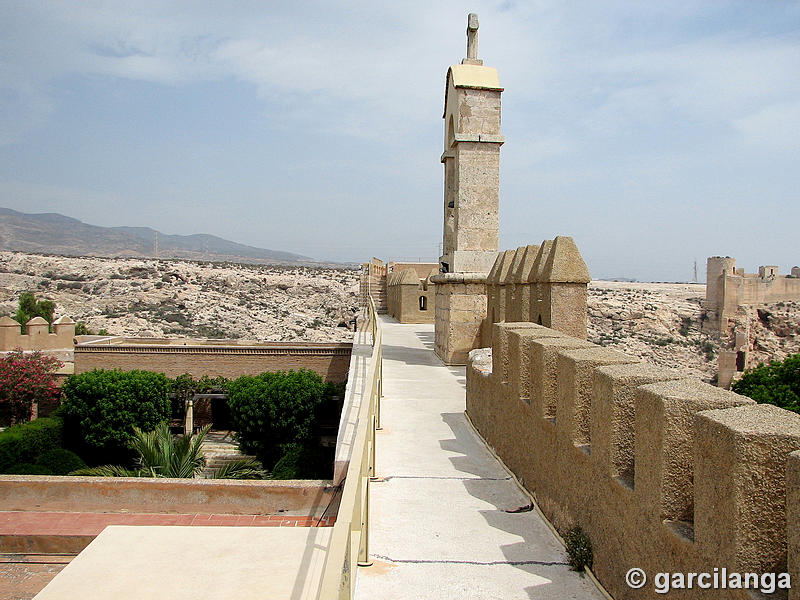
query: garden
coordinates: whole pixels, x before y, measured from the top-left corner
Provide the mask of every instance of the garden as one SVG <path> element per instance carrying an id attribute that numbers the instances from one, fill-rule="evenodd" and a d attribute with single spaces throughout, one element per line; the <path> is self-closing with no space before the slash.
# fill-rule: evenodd
<path id="1" fill-rule="evenodd" d="M 59 390 L 53 374 L 61 363 L 42 354 L 14 351 L 0 359 L 0 417 L 8 427 L 0 432 L 0 473 L 13 474 L 196 478 L 200 476 L 223 479 L 329 479 L 332 473 L 333 449 L 322 444 L 321 424 L 338 419 L 345 384 L 326 383 L 318 374 L 307 370 L 264 373 L 232 379 L 183 376 L 171 379 L 160 373 L 144 371 L 97 370 L 69 376 Z M 208 392 L 223 402 L 223 419 L 234 432 L 241 453 L 254 457 L 231 461 L 209 473 L 204 470 L 203 442 L 211 427 L 210 423 L 184 434 L 174 432 L 181 429 L 189 399 Z M 56 399 L 60 399 L 60 406 L 50 415 L 36 418 L 36 407 Z"/>

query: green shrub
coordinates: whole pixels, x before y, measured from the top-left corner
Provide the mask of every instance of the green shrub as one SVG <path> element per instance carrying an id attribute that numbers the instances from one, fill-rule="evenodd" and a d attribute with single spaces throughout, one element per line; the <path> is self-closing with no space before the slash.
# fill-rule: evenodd
<path id="1" fill-rule="evenodd" d="M 26 323 L 31 319 L 38 316 L 42 317 L 50 324 L 52 324 L 55 307 L 54 302 L 47 300 L 37 300 L 35 296 L 32 292 L 25 292 L 20 295 L 18 302 L 18 309 L 14 317 L 20 324 L 21 329 L 21 333 L 26 334 Z"/>
<path id="2" fill-rule="evenodd" d="M 312 437 L 315 413 L 326 393 L 327 386 L 318 374 L 307 370 L 285 372 L 263 373 L 257 376 L 244 376 L 230 382 L 227 387 L 229 396 L 228 401 L 231 412 L 231 418 L 242 450 L 249 454 L 253 454 L 268 468 L 274 465 L 291 444 L 304 443 Z"/>
<path id="3" fill-rule="evenodd" d="M 580 527 L 576 527 L 569 530 L 564 537 L 565 546 L 568 557 L 568 562 L 574 571 L 583 571 L 586 567 L 591 568 L 593 563 L 593 556 L 591 543 L 586 533 Z"/>
<path id="4" fill-rule="evenodd" d="M 48 450 L 60 447 L 62 442 L 63 424 L 61 418 L 49 417 L 35 420 L 10 427 L 0 433 L 0 472 L 5 473 L 13 466 L 23 463 L 34 463 Z"/>
<path id="5" fill-rule="evenodd" d="M 53 475 L 49 468 L 43 465 L 27 463 L 21 463 L 11 466 L 6 474 L 25 475 Z"/>
<path id="6" fill-rule="evenodd" d="M 36 464 L 45 467 L 54 475 L 66 475 L 73 471 L 86 467 L 86 464 L 78 455 L 71 451 L 63 448 L 54 448 L 43 453 L 38 459 Z"/>
<path id="7" fill-rule="evenodd" d="M 170 417 L 170 383 L 166 375 L 145 371 L 96 370 L 70 376 L 63 385 L 63 409 L 65 417 L 65 439 L 69 447 L 76 450 L 91 464 L 115 462 L 127 462 L 131 457 L 129 448 L 135 428 L 150 431 Z"/>
<path id="8" fill-rule="evenodd" d="M 85 323 L 81 321 L 77 321 L 75 328 L 75 335 L 94 335 L 93 331 L 87 327 Z"/>
<path id="9" fill-rule="evenodd" d="M 298 444 L 292 444 L 273 468 L 270 479 L 280 480 L 301 479 L 331 479 L 333 471 L 333 449 L 323 448 L 316 445 L 305 446 Z"/>
<path id="10" fill-rule="evenodd" d="M 789 355 L 783 362 L 772 361 L 768 364 L 761 364 L 756 367 L 745 372 L 741 379 L 733 384 L 731 389 L 737 393 L 747 396 L 759 403 L 772 404 L 794 412 L 800 412 L 800 354 Z"/>

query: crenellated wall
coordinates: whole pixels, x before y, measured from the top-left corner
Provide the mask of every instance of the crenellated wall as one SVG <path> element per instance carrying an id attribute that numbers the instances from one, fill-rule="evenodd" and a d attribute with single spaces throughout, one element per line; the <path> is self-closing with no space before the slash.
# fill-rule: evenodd
<path id="1" fill-rule="evenodd" d="M 544 240 L 541 245 L 522 246 L 514 250 L 507 250 L 499 254 L 487 278 L 487 313 L 481 335 L 482 345 L 489 347 L 492 342 L 493 323 L 502 322 L 532 322 L 552 328 L 577 338 L 587 339 L 587 285 L 590 280 L 589 271 L 572 237 L 558 236 L 553 240 Z"/>
<path id="2" fill-rule="evenodd" d="M 726 567 L 729 572 L 783 572 L 788 570 L 800 583 L 800 491 L 800 451 L 800 423 L 800 415 L 772 406 L 755 404 L 752 400 L 664 369 L 641 363 L 635 358 L 532 323 L 501 323 L 493 325 L 492 347 L 471 351 L 467 368 L 467 412 L 475 427 L 535 497 L 540 508 L 560 530 L 580 525 L 592 541 L 595 573 L 616 599 L 659 598 L 651 581 L 658 572 L 708 572 Z M 742 590 L 714 590 L 705 595 L 697 589 L 669 592 L 673 598 L 751 598 Z M 634 566 L 645 570 L 650 580 L 642 590 L 632 590 L 625 582 L 625 573 Z"/>
<path id="3" fill-rule="evenodd" d="M 387 313 L 402 323 L 433 323 L 435 316 L 435 284 L 430 281 L 430 277 L 435 274 L 435 270 L 421 279 L 416 269 L 408 268 L 403 270 L 390 272 L 387 276 Z"/>
<path id="4" fill-rule="evenodd" d="M 20 323 L 8 316 L 0 317 L 0 352 L 13 350 L 17 348 L 28 351 L 66 349 L 70 349 L 74 346 L 75 323 L 71 318 L 64 316 L 54 321 L 53 326 L 54 333 L 49 333 L 49 323 L 41 317 L 35 317 L 27 322 L 25 335 L 20 333 Z"/>

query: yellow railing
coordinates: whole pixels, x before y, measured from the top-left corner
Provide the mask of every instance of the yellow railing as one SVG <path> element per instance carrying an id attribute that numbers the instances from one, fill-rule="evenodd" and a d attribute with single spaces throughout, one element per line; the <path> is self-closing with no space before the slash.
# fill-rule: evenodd
<path id="1" fill-rule="evenodd" d="M 319 598 L 323 600 L 348 599 L 353 598 L 356 566 L 369 566 L 371 562 L 369 555 L 369 482 L 375 475 L 375 431 L 380 428 L 380 400 L 382 388 L 382 333 L 377 317 L 374 301 L 370 294 L 368 304 L 368 313 L 372 331 L 373 349 L 366 375 L 365 395 L 359 407 L 358 421 L 353 449 L 346 475 L 336 522 L 334 526 L 324 566 Z"/>

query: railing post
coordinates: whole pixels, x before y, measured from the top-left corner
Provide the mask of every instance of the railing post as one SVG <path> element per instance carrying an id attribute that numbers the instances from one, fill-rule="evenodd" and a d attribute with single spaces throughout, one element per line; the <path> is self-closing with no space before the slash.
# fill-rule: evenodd
<path id="1" fill-rule="evenodd" d="M 372 430 L 371 435 L 371 445 L 370 468 L 369 470 L 370 474 L 370 480 L 374 481 L 377 479 L 376 462 L 376 456 L 375 417 L 371 419 Z"/>
<path id="2" fill-rule="evenodd" d="M 369 558 L 369 514 L 370 510 L 369 491 L 369 477 L 363 477 L 362 488 L 361 532 L 358 562 L 358 566 L 363 567 L 372 566 L 373 562 Z"/>

